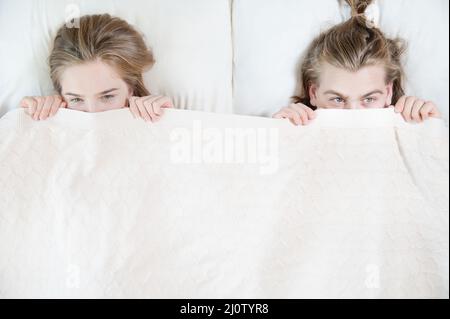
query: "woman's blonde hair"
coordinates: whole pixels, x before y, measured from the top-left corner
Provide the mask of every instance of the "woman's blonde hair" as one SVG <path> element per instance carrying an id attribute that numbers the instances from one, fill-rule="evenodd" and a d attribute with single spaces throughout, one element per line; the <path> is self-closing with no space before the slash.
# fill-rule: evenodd
<path id="1" fill-rule="evenodd" d="M 100 15 L 86 15 L 79 18 L 79 27 L 62 26 L 57 32 L 49 59 L 51 78 L 55 89 L 61 94 L 61 87 L 60 80 L 62 72 L 68 67 L 82 63 L 94 61 L 98 59 L 114 68 L 136 96 L 144 96 L 151 95 L 144 85 L 143 72 L 151 67 L 155 63 L 151 49 L 147 47 L 141 34 L 125 21 L 117 17 L 113 17 L 108 14 Z"/>
<path id="2" fill-rule="evenodd" d="M 302 103 L 314 109 L 310 102 L 309 87 L 319 82 L 320 74 L 320 69 L 323 63 L 328 63 L 336 67 L 355 72 L 365 66 L 376 65 L 384 65 L 386 72 L 386 83 L 393 83 L 393 92 L 392 103 L 394 104 L 404 93 L 403 83 L 404 79 L 404 73 L 401 58 L 406 49 L 406 43 L 401 39 L 388 39 L 381 30 L 374 26 L 364 16 L 365 11 L 372 2 L 371 0 L 344 0 L 351 6 L 352 17 L 347 21 L 334 26 L 314 39 L 308 49 L 301 65 L 299 83 L 299 95 L 293 97 L 294 103 Z"/>

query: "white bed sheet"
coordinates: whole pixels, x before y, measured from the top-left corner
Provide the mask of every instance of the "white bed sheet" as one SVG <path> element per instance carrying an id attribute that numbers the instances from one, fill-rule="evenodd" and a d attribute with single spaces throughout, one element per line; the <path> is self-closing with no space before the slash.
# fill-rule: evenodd
<path id="1" fill-rule="evenodd" d="M 92 114 L 63 109 L 48 121 L 34 122 L 21 110 L 12 111 L 0 120 L 0 297 L 169 298 L 448 298 L 448 244 L 448 129 L 442 120 L 432 119 L 421 125 L 406 124 L 393 110 L 320 110 L 316 121 L 308 127 L 295 127 L 287 121 L 255 117 L 172 110 L 156 125 L 133 119 L 128 109 Z M 210 162 L 219 158 L 228 140 L 229 164 Z M 250 143 L 240 144 L 236 138 L 246 128 Z M 242 150 L 255 150 L 256 157 L 247 157 Z M 190 155 L 178 164 L 183 149 Z"/>

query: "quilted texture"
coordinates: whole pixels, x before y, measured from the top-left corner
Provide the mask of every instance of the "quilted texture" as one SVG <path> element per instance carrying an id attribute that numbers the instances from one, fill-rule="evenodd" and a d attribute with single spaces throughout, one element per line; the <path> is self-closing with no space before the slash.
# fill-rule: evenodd
<path id="1" fill-rule="evenodd" d="M 442 120 L 432 119 L 421 125 L 406 124 L 393 110 L 319 110 L 317 120 L 308 127 L 295 127 L 287 121 L 235 115 L 222 115 L 170 109 L 162 120 L 154 125 L 133 118 L 127 109 L 93 114 L 63 109 L 48 121 L 34 122 L 21 110 L 11 111 L 0 120 L 0 297 L 167 298 L 352 298 L 448 298 L 448 244 L 448 130 Z M 246 130 L 243 148 L 237 141 L 242 129 Z M 181 157 L 182 149 L 191 150 L 192 156 Z M 244 151 L 250 149 L 256 151 L 252 156 Z M 226 163 L 220 162 L 222 156 L 229 157 Z"/>

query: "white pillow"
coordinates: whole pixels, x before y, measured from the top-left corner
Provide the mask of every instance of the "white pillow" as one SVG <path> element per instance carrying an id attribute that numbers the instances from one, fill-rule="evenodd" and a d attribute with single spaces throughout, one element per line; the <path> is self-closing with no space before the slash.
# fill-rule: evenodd
<path id="1" fill-rule="evenodd" d="M 297 64 L 306 48 L 319 31 L 327 28 L 341 21 L 338 0 L 330 0 L 302 1 L 296 0 L 249 0 L 241 1 L 234 1 L 233 17 L 234 39 L 234 109 L 236 113 L 243 114 L 270 116 L 280 108 L 289 105 L 290 97 L 295 94 L 296 82 Z"/>
<path id="2" fill-rule="evenodd" d="M 47 61 L 52 41 L 58 27 L 64 23 L 69 13 L 73 13 L 77 4 L 81 14 L 108 13 L 125 19 L 144 33 L 147 42 L 154 51 L 156 63 L 152 70 L 145 74 L 146 84 L 152 93 L 164 94 L 173 98 L 176 107 L 184 109 L 199 109 L 227 113 L 232 112 L 232 52 L 230 7 L 228 0 L 136 0 L 118 1 L 110 0 L 96 1 L 70 0 L 31 0 L 13 1 L 0 0 L 0 60 L 2 64 L 0 75 L 0 116 L 17 106 L 22 96 L 51 94 L 53 89 L 50 79 Z"/>
<path id="3" fill-rule="evenodd" d="M 81 14 L 100 13 L 108 12 L 126 19 L 144 33 L 149 44 L 153 48 L 157 62 L 153 69 L 145 75 L 147 85 L 152 92 L 171 96 L 179 108 L 269 116 L 288 103 L 295 90 L 297 64 L 310 41 L 322 30 L 342 21 L 338 0 L 214 0 L 134 0 L 123 2 L 104 0 L 99 2 L 78 0 L 1 0 L 0 5 L 0 60 L 2 64 L 0 75 L 0 116 L 16 106 L 23 96 L 49 94 L 53 91 L 48 72 L 47 59 L 52 39 L 57 28 L 65 21 L 67 5 L 76 4 L 81 10 Z M 448 2 L 444 0 L 423 1 L 419 0 L 379 0 L 381 28 L 390 36 L 403 36 L 410 44 L 406 62 L 406 69 L 408 77 L 407 93 L 435 101 L 447 120 L 449 100 L 448 85 Z M 232 17 L 233 28 L 229 25 Z"/>
<path id="4" fill-rule="evenodd" d="M 235 70 L 234 71 L 234 109 L 236 113 L 269 116 L 290 103 L 290 97 L 295 93 L 297 64 L 310 42 L 319 32 L 336 23 L 343 22 L 339 0 L 319 0 L 313 1 L 301 0 L 235 0 L 233 13 Z M 407 94 L 415 95 L 435 102 L 448 121 L 449 91 L 449 73 L 448 0 L 425 1 L 421 0 L 379 0 L 378 4 L 380 12 L 380 27 L 387 35 L 403 37 L 409 44 L 409 50 L 405 60 L 405 67 L 407 75 Z"/>
<path id="5" fill-rule="evenodd" d="M 408 50 L 405 61 L 405 67 L 407 82 L 407 94 L 417 96 L 435 102 L 448 123 L 449 116 L 449 4 L 448 0 L 433 0 L 429 1 L 417 0 L 380 0 L 381 18 L 381 29 L 392 37 L 400 36 L 408 41 Z"/>

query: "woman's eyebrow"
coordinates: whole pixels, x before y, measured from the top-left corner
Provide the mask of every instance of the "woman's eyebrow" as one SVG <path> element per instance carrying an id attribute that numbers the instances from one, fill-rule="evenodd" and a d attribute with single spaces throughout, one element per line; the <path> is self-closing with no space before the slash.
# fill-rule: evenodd
<path id="1" fill-rule="evenodd" d="M 102 95 L 113 92 L 114 91 L 118 90 L 118 88 L 111 88 L 113 89 L 109 89 L 101 92 L 96 95 Z M 69 95 L 77 97 L 81 97 L 83 96 L 78 94 L 67 92 L 63 95 Z"/>
<path id="2" fill-rule="evenodd" d="M 77 97 L 81 97 L 82 96 L 74 93 L 67 92 L 62 95 L 69 95 Z"/>
<path id="3" fill-rule="evenodd" d="M 96 95 L 102 95 L 113 92 L 114 91 L 118 90 L 118 88 L 111 88 L 113 89 L 106 90 L 99 93 Z"/>

